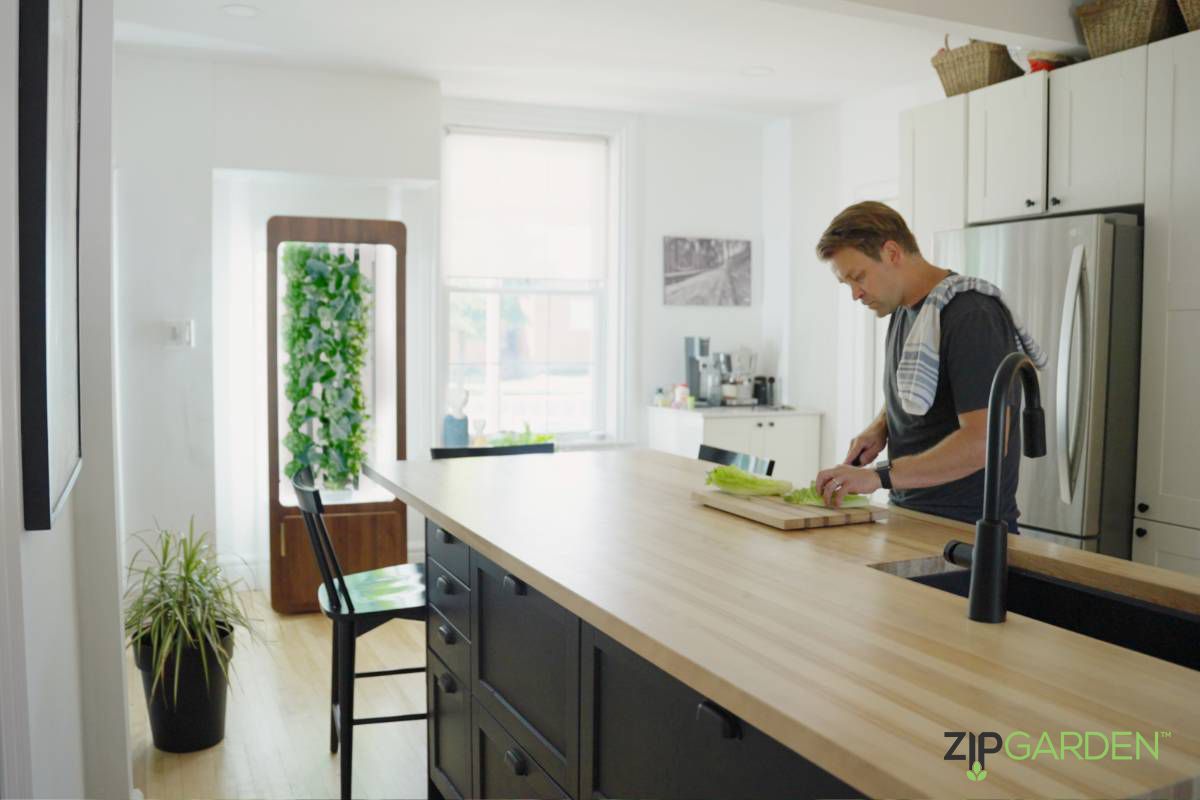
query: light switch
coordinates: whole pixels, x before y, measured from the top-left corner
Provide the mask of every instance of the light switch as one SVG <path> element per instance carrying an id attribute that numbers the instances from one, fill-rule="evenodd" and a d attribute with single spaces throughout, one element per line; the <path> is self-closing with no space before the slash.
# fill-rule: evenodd
<path id="1" fill-rule="evenodd" d="M 195 331 L 194 320 L 184 320 L 180 321 L 171 321 L 167 323 L 168 331 L 168 345 L 172 347 L 191 348 L 195 346 Z"/>

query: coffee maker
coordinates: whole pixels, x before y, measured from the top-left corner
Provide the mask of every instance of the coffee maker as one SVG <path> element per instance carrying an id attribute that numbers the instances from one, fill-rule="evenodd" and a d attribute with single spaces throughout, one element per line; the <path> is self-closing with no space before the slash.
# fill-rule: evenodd
<path id="1" fill-rule="evenodd" d="M 685 372 L 689 393 L 693 397 L 698 399 L 703 397 L 701 382 L 701 359 L 709 356 L 710 337 L 685 337 Z"/>

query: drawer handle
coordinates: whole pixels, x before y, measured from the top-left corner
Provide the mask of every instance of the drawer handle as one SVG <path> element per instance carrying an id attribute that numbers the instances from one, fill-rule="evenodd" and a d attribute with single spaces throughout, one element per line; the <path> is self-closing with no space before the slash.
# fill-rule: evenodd
<path id="1" fill-rule="evenodd" d="M 519 776 L 524 776 L 528 774 L 528 765 L 524 757 L 516 749 L 510 749 L 506 751 L 504 758 L 506 763 L 514 775 Z"/>
<path id="2" fill-rule="evenodd" d="M 1149 505 L 1144 502 L 1138 502 L 1137 509 L 1140 513 L 1144 513 L 1149 511 Z"/>
<path id="3" fill-rule="evenodd" d="M 774 427 L 775 425 L 776 424 L 772 421 L 773 422 L 768 422 L 768 427 Z"/>
<path id="4" fill-rule="evenodd" d="M 455 538 L 448 531 L 439 528 L 438 531 L 441 542 L 448 545 L 452 545 L 456 542 Z"/>
<path id="5" fill-rule="evenodd" d="M 1032 199 L 1026 199 L 1025 202 L 1025 206 L 1031 208 L 1035 206 L 1036 204 L 1034 200 Z"/>
<path id="6" fill-rule="evenodd" d="M 1052 197 L 1051 200 L 1051 205 L 1053 206 L 1057 206 L 1061 204 L 1061 199 L 1057 197 Z"/>
<path id="7" fill-rule="evenodd" d="M 757 427 L 761 428 L 763 427 L 763 423 L 761 422 L 757 422 L 756 425 Z"/>
<path id="8" fill-rule="evenodd" d="M 1142 538 L 1146 536 L 1148 532 L 1146 528 L 1140 527 L 1135 530 L 1136 537 Z"/>
<path id="9" fill-rule="evenodd" d="M 527 594 L 527 586 L 520 580 L 511 575 L 505 575 L 503 582 L 504 588 L 515 595 L 522 596 Z"/>
<path id="10" fill-rule="evenodd" d="M 741 727 L 737 718 L 729 712 L 709 700 L 703 700 L 697 705 L 696 718 L 697 722 L 705 722 L 709 724 L 718 724 L 720 731 L 721 739 L 742 739 L 742 733 Z"/>
<path id="11" fill-rule="evenodd" d="M 454 631 L 450 628 L 448 624 L 442 623 L 437 629 L 438 633 L 446 645 L 451 645 L 457 641 L 457 637 Z"/>
<path id="12" fill-rule="evenodd" d="M 435 582 L 436 588 L 443 594 L 448 596 L 454 594 L 455 590 L 453 586 L 446 576 L 438 576 Z"/>
<path id="13" fill-rule="evenodd" d="M 448 673 L 443 673 L 439 678 L 439 683 L 444 693 L 449 694 L 456 693 L 458 688 L 456 683 L 452 676 Z"/>

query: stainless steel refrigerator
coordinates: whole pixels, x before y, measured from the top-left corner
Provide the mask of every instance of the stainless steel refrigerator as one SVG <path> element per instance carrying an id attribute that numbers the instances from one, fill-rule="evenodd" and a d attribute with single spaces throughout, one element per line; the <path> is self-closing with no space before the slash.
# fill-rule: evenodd
<path id="1" fill-rule="evenodd" d="M 1047 456 L 1037 460 L 1022 457 L 1017 497 L 1022 534 L 1129 559 L 1136 456 L 1140 337 L 1142 236 L 1136 217 L 1126 214 L 1093 214 L 986 225 L 937 234 L 933 264 L 987 280 L 998 286 L 1049 357 L 1039 376 L 1047 427 Z"/>

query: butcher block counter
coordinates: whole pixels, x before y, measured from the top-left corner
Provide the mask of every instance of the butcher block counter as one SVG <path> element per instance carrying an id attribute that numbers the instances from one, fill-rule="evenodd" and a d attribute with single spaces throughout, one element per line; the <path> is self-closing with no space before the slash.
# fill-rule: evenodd
<path id="1" fill-rule="evenodd" d="M 505 574 L 505 586 L 527 586 L 579 618 L 577 625 L 615 642 L 864 795 L 882 797 L 1036 797 L 1195 796 L 1200 767 L 1200 673 L 1014 614 L 998 626 L 968 621 L 963 598 L 906 580 L 871 565 L 936 557 L 949 539 L 972 540 L 970 527 L 891 510 L 887 519 L 869 524 L 784 532 L 698 505 L 689 495 L 703 484 L 709 464 L 650 450 L 625 449 L 371 465 L 368 475 L 429 519 L 429 527 Z M 1010 565 L 1200 614 L 1200 579 L 1010 535 Z M 956 732 L 1028 732 L 1031 751 L 1045 730 L 1058 750 L 1064 730 L 1104 737 L 1109 742 L 1159 741 L 1157 759 L 1143 748 L 1140 758 L 1085 760 L 1065 751 L 1032 759 L 989 754 L 985 780 L 968 780 L 968 763 L 944 758 Z M 542 764 L 566 795 L 593 797 L 573 767 L 557 772 Z M 505 755 L 517 775 L 522 751 L 514 746 Z"/>

